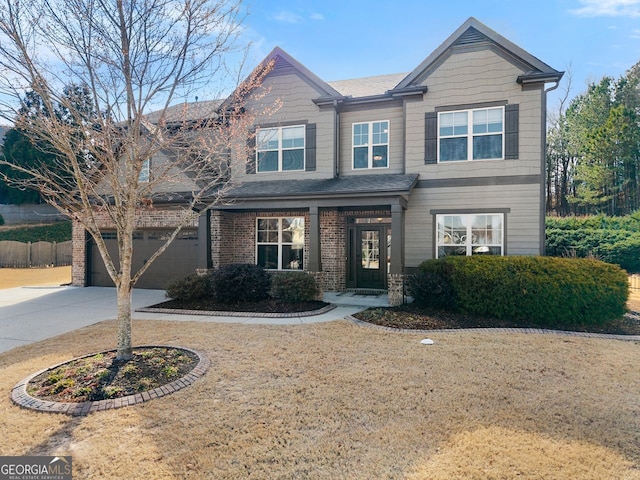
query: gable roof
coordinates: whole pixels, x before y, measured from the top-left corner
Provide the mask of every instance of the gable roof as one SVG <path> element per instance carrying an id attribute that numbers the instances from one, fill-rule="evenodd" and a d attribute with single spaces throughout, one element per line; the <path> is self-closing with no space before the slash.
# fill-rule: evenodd
<path id="1" fill-rule="evenodd" d="M 276 46 L 260 65 L 265 65 L 273 61 L 273 69 L 266 76 L 273 75 L 296 74 L 299 76 L 317 91 L 321 97 L 329 97 L 333 98 L 342 96 L 339 92 L 307 68 L 278 46 Z"/>
<path id="2" fill-rule="evenodd" d="M 474 18 L 471 17 L 463 24 L 397 85 L 394 90 L 400 90 L 419 83 L 426 78 L 435 66 L 457 48 L 470 48 L 474 46 L 487 45 L 496 49 L 510 60 L 520 66 L 526 72 L 516 80 L 520 83 L 552 81 L 559 81 L 565 72 L 559 72 L 513 43 Z"/>

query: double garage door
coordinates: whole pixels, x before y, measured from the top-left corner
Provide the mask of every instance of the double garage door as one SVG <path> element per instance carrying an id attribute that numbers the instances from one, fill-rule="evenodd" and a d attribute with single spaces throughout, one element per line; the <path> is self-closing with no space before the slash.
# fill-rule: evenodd
<path id="1" fill-rule="evenodd" d="M 181 230 L 178 236 L 161 256 L 156 259 L 135 285 L 136 288 L 164 289 L 169 281 L 183 277 L 195 271 L 197 267 L 198 255 L 198 230 Z M 148 260 L 165 242 L 173 230 L 150 229 L 137 231 L 134 234 L 133 272 L 138 271 Z M 96 286 L 114 286 L 95 243 L 92 240 L 90 256 L 90 284 Z M 114 261 L 118 258 L 117 237 L 115 231 L 103 231 L 102 235 L 108 250 Z"/>

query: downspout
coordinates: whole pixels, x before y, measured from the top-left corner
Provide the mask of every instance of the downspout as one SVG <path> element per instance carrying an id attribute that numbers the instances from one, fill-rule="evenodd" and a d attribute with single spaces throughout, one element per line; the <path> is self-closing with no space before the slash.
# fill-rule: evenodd
<path id="1" fill-rule="evenodd" d="M 333 101 L 334 113 L 334 173 L 334 178 L 338 178 L 340 174 L 339 161 L 339 156 L 340 142 L 339 138 L 340 134 L 340 115 L 338 105 L 338 100 L 334 99 Z"/>
<path id="2" fill-rule="evenodd" d="M 556 80 L 554 85 L 543 91 L 542 114 L 542 133 L 541 137 L 542 141 L 542 178 L 540 184 L 541 194 L 541 224 L 540 228 L 541 250 L 540 254 L 543 256 L 546 255 L 546 187 L 545 183 L 547 177 L 546 172 L 547 138 L 547 94 L 552 91 L 558 88 L 560 80 Z"/>

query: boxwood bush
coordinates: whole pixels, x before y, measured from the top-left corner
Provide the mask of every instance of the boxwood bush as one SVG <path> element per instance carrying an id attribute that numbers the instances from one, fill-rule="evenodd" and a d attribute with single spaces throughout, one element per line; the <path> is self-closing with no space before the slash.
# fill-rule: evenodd
<path id="1" fill-rule="evenodd" d="M 617 266 L 592 259 L 538 257 L 509 257 L 487 256 L 457 257 L 451 256 L 443 259 L 426 261 L 421 264 L 420 271 L 437 273 L 450 283 L 457 309 L 463 312 L 502 319 L 526 320 L 539 326 L 556 327 L 567 327 L 583 325 L 603 325 L 625 314 L 629 291 L 627 274 Z"/>
<path id="2" fill-rule="evenodd" d="M 271 296 L 276 299 L 291 303 L 312 301 L 317 299 L 319 293 L 319 289 L 315 278 L 309 274 L 304 272 L 278 272 L 271 275 Z"/>
<path id="3" fill-rule="evenodd" d="M 225 304 L 235 304 L 243 302 L 261 301 L 269 297 L 270 277 L 269 273 L 260 266 L 251 264 L 233 264 L 221 267 L 215 270 L 211 274 L 211 279 L 216 301 Z"/>
<path id="4" fill-rule="evenodd" d="M 422 271 L 408 277 L 406 284 L 407 292 L 414 300 L 415 304 L 421 307 L 444 308 L 453 306 L 453 294 L 451 286 L 440 274 L 428 271 Z"/>
<path id="5" fill-rule="evenodd" d="M 166 296 L 176 300 L 185 301 L 197 300 L 207 297 L 213 297 L 214 294 L 212 286 L 211 277 L 208 275 L 199 275 L 196 273 L 192 273 L 183 278 L 171 281 L 165 286 Z"/>

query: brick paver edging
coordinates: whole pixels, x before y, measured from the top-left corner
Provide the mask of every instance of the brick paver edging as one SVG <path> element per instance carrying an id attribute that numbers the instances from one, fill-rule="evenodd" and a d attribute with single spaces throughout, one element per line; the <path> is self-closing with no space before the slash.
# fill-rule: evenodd
<path id="1" fill-rule="evenodd" d="M 240 317 L 245 318 L 251 317 L 270 318 L 290 318 L 314 316 L 320 315 L 328 312 L 336 308 L 336 305 L 330 304 L 319 309 L 305 312 L 285 313 L 272 313 L 250 312 L 224 311 L 186 310 L 188 309 L 174 309 L 154 307 L 148 307 L 137 309 L 134 311 L 145 313 L 156 313 L 169 314 L 190 315 L 213 316 Z"/>
<path id="2" fill-rule="evenodd" d="M 640 341 L 640 335 L 628 335 L 602 334 L 583 332 L 576 332 L 556 330 L 531 328 L 471 328 L 449 329 L 434 329 L 430 330 L 406 329 L 382 326 L 366 322 L 349 315 L 346 319 L 357 325 L 369 328 L 392 332 L 425 334 L 442 333 L 471 333 L 469 332 L 499 334 L 503 333 L 524 334 L 546 334 L 587 338 L 607 339 L 629 341 Z"/>
<path id="3" fill-rule="evenodd" d="M 11 396 L 12 401 L 23 408 L 50 413 L 60 413 L 75 416 L 84 416 L 90 413 L 129 406 L 145 402 L 168 395 L 188 386 L 204 375 L 210 366 L 210 360 L 204 355 L 189 348 L 165 345 L 146 345 L 133 348 L 170 348 L 183 350 L 196 355 L 199 361 L 195 368 L 184 376 L 178 379 L 154 389 L 119 398 L 96 401 L 89 401 L 80 403 L 62 402 L 52 402 L 32 397 L 27 392 L 26 388 L 29 381 L 38 375 L 47 371 L 52 370 L 72 361 L 96 355 L 96 353 L 72 359 L 42 370 L 22 380 L 12 389 Z"/>

